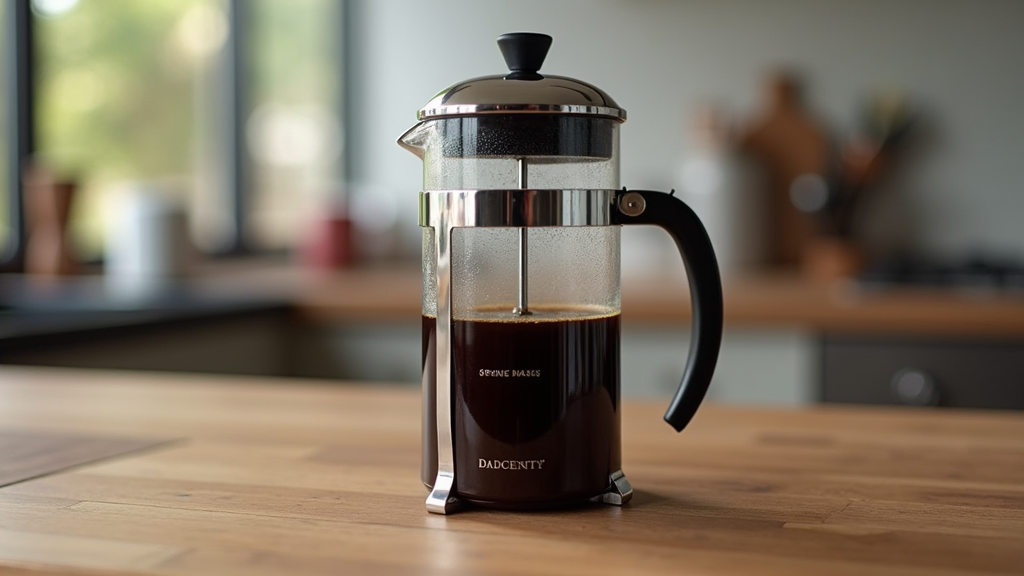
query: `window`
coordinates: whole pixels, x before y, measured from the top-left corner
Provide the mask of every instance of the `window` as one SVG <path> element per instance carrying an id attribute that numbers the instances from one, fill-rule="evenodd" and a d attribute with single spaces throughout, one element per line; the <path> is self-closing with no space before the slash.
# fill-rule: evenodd
<path id="1" fill-rule="evenodd" d="M 32 15 L 19 33 L 32 37 L 34 157 L 62 177 L 79 183 L 70 221 L 71 237 L 82 260 L 97 260 L 103 257 L 104 237 L 119 198 L 144 190 L 170 199 L 188 212 L 195 244 L 209 252 L 239 252 L 289 249 L 302 240 L 303 221 L 331 202 L 341 178 L 341 71 L 342 1 L 319 0 L 7 0 L 2 6 L 31 6 Z M 0 231 L 8 232 L 16 214 L 0 211 Z M 23 232 L 12 237 L 23 245 Z M 12 194 L 6 185 L 0 195 Z"/>
<path id="2" fill-rule="evenodd" d="M 248 221 L 254 246 L 266 249 L 282 249 L 302 241 L 303 223 L 330 207 L 332 200 L 340 194 L 341 136 L 341 44 L 342 3 L 335 0 L 250 0 L 248 38 L 250 48 L 249 113 L 245 128 L 248 152 L 251 159 Z"/>
<path id="3" fill-rule="evenodd" d="M 188 207 L 195 191 L 209 192 L 200 163 L 201 151 L 211 148 L 211 135 L 203 129 L 211 107 L 206 82 L 226 34 L 223 7 L 215 0 L 148 0 L 144 2 L 99 0 L 33 0 L 36 58 L 35 131 L 38 157 L 61 177 L 78 181 L 78 192 L 73 204 L 70 226 L 77 250 L 88 260 L 102 257 L 104 234 L 119 194 L 135 193 L 132 187 L 146 188 Z"/>

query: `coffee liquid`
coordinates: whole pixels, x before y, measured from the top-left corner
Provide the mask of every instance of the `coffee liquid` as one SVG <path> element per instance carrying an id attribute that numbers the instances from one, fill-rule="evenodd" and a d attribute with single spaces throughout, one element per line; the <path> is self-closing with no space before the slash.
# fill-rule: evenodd
<path id="1" fill-rule="evenodd" d="M 486 506 L 522 508 L 554 506 L 585 500 L 608 490 L 610 474 L 620 468 L 619 416 L 619 313 L 594 310 L 548 310 L 537 306 L 531 316 L 515 317 L 507 309 L 481 312 L 477 319 L 453 321 L 453 401 L 456 487 L 459 497 Z M 423 316 L 424 389 L 424 447 L 423 480 L 429 487 L 435 479 L 437 466 L 436 443 L 434 317 Z"/>

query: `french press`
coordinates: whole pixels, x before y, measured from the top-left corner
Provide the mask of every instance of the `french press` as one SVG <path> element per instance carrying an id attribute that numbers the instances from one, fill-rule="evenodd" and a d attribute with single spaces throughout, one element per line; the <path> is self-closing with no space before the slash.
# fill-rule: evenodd
<path id="1" fill-rule="evenodd" d="M 423 159 L 424 181 L 420 198 L 423 286 L 423 482 L 431 490 L 426 503 L 429 512 L 448 514 L 462 502 L 497 508 L 546 508 L 593 500 L 622 505 L 633 493 L 620 467 L 620 225 L 651 224 L 665 228 L 674 239 L 687 267 L 692 305 L 692 334 L 688 363 L 679 389 L 664 419 L 679 431 L 688 424 L 705 395 L 716 364 L 721 339 L 723 304 L 718 268 L 708 236 L 695 213 L 673 195 L 659 192 L 619 189 L 619 128 L 627 113 L 603 91 L 580 80 L 538 73 L 553 39 L 538 33 L 503 34 L 497 41 L 511 72 L 468 80 L 445 89 L 418 111 L 418 123 L 400 137 L 399 144 Z"/>

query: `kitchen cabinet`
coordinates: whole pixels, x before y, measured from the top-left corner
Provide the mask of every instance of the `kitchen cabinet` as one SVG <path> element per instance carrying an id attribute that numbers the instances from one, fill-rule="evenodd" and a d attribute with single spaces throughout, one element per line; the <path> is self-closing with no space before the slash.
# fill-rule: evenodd
<path id="1" fill-rule="evenodd" d="M 717 402 L 768 405 L 793 406 L 811 403 L 816 396 L 816 377 L 815 335 L 800 329 L 728 327 L 724 332 L 718 365 L 706 398 Z M 675 392 L 682 376 L 690 340 L 686 325 L 675 328 L 646 326 L 634 322 L 625 324 L 622 335 L 622 392 L 625 397 L 669 399 Z"/>
<path id="2" fill-rule="evenodd" d="M 956 406 L 971 408 L 1024 409 L 1024 339 L 967 339 L 956 337 L 927 337 L 852 335 L 827 335 L 822 338 L 822 399 L 827 402 Z"/>
<path id="3" fill-rule="evenodd" d="M 940 389 L 939 405 L 1024 409 L 1024 295 L 995 292 L 982 294 L 933 289 L 864 289 L 852 284 L 813 284 L 788 275 L 758 275 L 725 282 L 725 329 L 721 357 L 708 397 L 718 402 L 793 405 L 817 402 L 901 403 L 890 387 L 894 376 L 907 368 L 911 390 L 921 378 Z M 0 363 L 196 371 L 418 383 L 421 377 L 420 271 L 411 267 L 361 269 L 316 273 L 280 266 L 208 280 L 194 293 L 212 296 L 213 308 L 242 299 L 235 312 L 188 314 L 184 311 L 137 311 L 135 325 L 92 331 L 79 328 L 25 338 L 4 335 L 17 311 L 5 311 L 0 328 Z M 674 391 L 682 374 L 689 342 L 689 307 L 684 278 L 625 274 L 623 280 L 622 392 L 625 397 L 666 399 Z M 59 312 L 65 323 L 82 314 Z M 171 315 L 142 321 L 145 314 Z"/>
<path id="4" fill-rule="evenodd" d="M 720 361 L 708 397 L 719 402 L 794 405 L 817 402 L 901 403 L 889 390 L 893 375 L 905 368 L 918 368 L 942 388 L 941 405 L 1018 408 L 1024 367 L 1024 295 L 1010 292 L 983 293 L 921 288 L 866 288 L 853 283 L 812 283 L 793 275 L 765 274 L 727 280 L 725 287 L 725 330 Z M 419 379 L 419 274 L 417 270 L 341 271 L 308 285 L 297 298 L 297 313 L 328 347 L 298 364 L 322 377 L 338 368 L 342 377 L 374 378 L 374 374 L 401 374 L 400 380 L 413 382 Z M 684 278 L 624 274 L 622 289 L 623 328 L 622 351 L 622 393 L 628 397 L 666 398 L 677 387 L 688 347 L 689 304 Z M 331 359 L 348 358 L 354 361 L 330 366 Z M 978 375 L 966 389 L 967 375 Z M 369 372 L 345 372 L 376 367 Z"/>
<path id="5" fill-rule="evenodd" d="M 289 370 L 288 350 L 292 326 L 289 290 L 281 282 L 266 278 L 261 282 L 240 273 L 228 281 L 200 278 L 163 287 L 150 293 L 126 296 L 109 290 L 102 276 L 73 276 L 58 282 L 17 275 L 0 275 L 0 364 L 262 375 L 286 375 Z"/>
<path id="6" fill-rule="evenodd" d="M 142 312 L 135 314 L 115 311 L 63 314 L 63 322 L 48 322 L 43 330 L 29 330 L 40 319 L 20 318 L 25 331 L 0 338 L 0 364 L 114 369 L 258 375 L 285 375 L 289 371 L 287 350 L 290 328 L 287 309 L 270 304 L 240 309 L 207 310 L 203 312 Z M 13 320 L 9 314 L 1 318 L 9 323 Z M 80 317 L 77 323 L 67 316 Z M 85 321 L 80 318 L 85 315 L 92 317 Z"/>

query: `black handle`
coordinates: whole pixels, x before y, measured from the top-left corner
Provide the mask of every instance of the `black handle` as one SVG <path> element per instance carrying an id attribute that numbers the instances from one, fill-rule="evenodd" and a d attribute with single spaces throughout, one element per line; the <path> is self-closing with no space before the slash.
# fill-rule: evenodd
<path id="1" fill-rule="evenodd" d="M 505 80 L 539 80 L 544 78 L 537 72 L 542 66 L 552 42 L 552 37 L 544 34 L 534 33 L 507 33 L 499 36 L 497 42 L 511 74 L 504 76 Z"/>
<path id="2" fill-rule="evenodd" d="M 689 281 L 692 312 L 691 342 L 688 362 L 678 390 L 664 418 L 678 431 L 682 430 L 694 416 L 707 391 L 717 363 L 722 336 L 723 314 L 723 296 L 718 266 L 711 242 L 703 225 L 692 209 L 673 195 L 654 191 L 624 189 L 616 195 L 616 208 L 613 212 L 613 222 L 620 224 L 653 224 L 665 229 L 673 238 L 684 261 Z"/>

